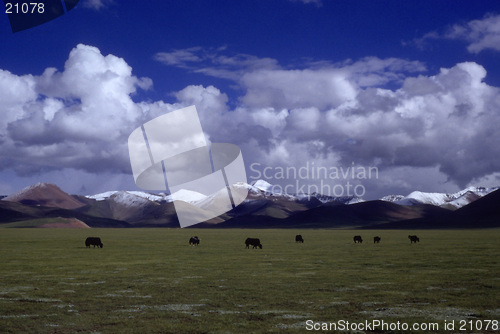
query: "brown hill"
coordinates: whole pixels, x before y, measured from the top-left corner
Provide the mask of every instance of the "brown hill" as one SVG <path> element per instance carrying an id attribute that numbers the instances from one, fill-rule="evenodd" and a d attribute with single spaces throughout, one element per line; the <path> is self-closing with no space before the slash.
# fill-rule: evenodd
<path id="1" fill-rule="evenodd" d="M 36 227 L 41 228 L 69 228 L 73 229 L 90 228 L 87 224 L 75 218 L 58 218 L 51 222 L 47 223 L 36 226 Z"/>
<path id="2" fill-rule="evenodd" d="M 85 223 L 90 227 L 130 227 L 129 223 L 109 218 L 91 215 L 77 210 L 71 210 L 51 207 L 39 206 L 32 206 L 10 201 L 0 201 L 0 227 L 32 227 L 32 225 L 38 226 L 39 224 L 24 224 L 23 222 L 34 220 L 47 219 L 59 219 L 63 218 L 77 219 Z"/>
<path id="3" fill-rule="evenodd" d="M 61 190 L 58 186 L 48 183 L 39 183 L 25 188 L 18 192 L 1 199 L 5 201 L 17 202 L 25 205 L 36 206 L 53 207 L 65 209 L 75 209 L 86 205 L 74 197 Z"/>

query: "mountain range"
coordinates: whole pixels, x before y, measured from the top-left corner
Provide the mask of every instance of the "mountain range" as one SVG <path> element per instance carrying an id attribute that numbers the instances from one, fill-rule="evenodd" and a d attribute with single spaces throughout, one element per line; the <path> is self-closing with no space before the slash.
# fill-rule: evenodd
<path id="1" fill-rule="evenodd" d="M 445 228 L 477 228 L 500 227 L 500 188 L 471 187 L 451 194 L 414 191 L 407 196 L 397 195 L 390 195 L 377 200 L 366 201 L 357 197 L 334 197 L 316 193 L 295 195 L 273 192 L 273 186 L 265 181 L 259 180 L 253 184 L 239 183 L 234 186 L 246 188 L 248 195 L 244 202 L 232 210 L 220 216 L 193 226 L 197 228 L 386 228 L 394 229 Z M 3 198 L 0 202 L 0 227 L 59 227 L 76 228 L 99 227 L 179 227 L 172 196 L 164 193 L 156 194 L 137 191 L 110 191 L 89 196 L 69 195 L 53 184 L 39 183 Z M 192 191 L 182 190 L 174 195 L 190 206 L 207 207 L 218 204 L 217 194 L 208 196 Z"/>

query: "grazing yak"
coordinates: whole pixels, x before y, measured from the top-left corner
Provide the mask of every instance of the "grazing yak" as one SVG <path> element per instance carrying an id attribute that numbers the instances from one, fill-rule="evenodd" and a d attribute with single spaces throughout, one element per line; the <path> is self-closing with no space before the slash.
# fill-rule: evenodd
<path id="1" fill-rule="evenodd" d="M 297 242 L 303 243 L 304 241 L 302 237 L 302 235 L 296 235 L 295 240 Z"/>
<path id="2" fill-rule="evenodd" d="M 354 243 L 362 243 L 363 240 L 362 239 L 360 235 L 356 235 L 355 237 L 354 235 L 353 241 L 354 239 Z"/>
<path id="3" fill-rule="evenodd" d="M 408 237 L 410 240 L 411 244 L 414 243 L 419 242 L 419 238 L 415 235 L 409 235 Z"/>
<path id="4" fill-rule="evenodd" d="M 374 239 L 374 243 L 380 243 L 381 238 L 379 236 L 375 236 Z"/>
<path id="5" fill-rule="evenodd" d="M 93 245 L 95 249 L 96 245 L 97 247 L 103 248 L 103 243 L 102 243 L 100 238 L 98 237 L 88 237 L 85 242 L 86 247 L 89 248 L 90 248 L 91 245 Z"/>
<path id="6" fill-rule="evenodd" d="M 262 244 L 260 243 L 260 239 L 256 238 L 247 238 L 245 241 L 246 248 L 249 248 L 250 245 L 254 247 L 251 248 L 258 248 L 262 249 Z"/>
<path id="7" fill-rule="evenodd" d="M 195 246 L 199 245 L 200 241 L 200 239 L 196 236 L 194 236 L 189 239 L 189 243 L 191 246 Z"/>

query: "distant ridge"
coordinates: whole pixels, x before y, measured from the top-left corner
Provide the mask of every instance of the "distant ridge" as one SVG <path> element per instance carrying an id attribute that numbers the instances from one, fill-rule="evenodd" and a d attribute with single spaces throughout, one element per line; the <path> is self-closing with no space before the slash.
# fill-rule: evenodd
<path id="1" fill-rule="evenodd" d="M 467 228 L 495 228 L 500 227 L 500 189 L 490 193 L 455 211 L 444 210 L 439 215 L 431 215 L 424 218 L 420 218 L 390 222 L 378 225 L 376 228 L 381 229 L 430 229 Z M 368 225 L 364 228 L 371 228 Z"/>
<path id="2" fill-rule="evenodd" d="M 438 193 L 427 193 L 416 191 L 407 196 L 385 196 L 383 200 L 365 201 L 361 198 L 353 197 L 334 197 L 315 193 L 298 195 L 273 192 L 273 186 L 263 180 L 253 184 L 239 183 L 233 186 L 246 188 L 249 194 L 243 203 L 220 216 L 193 226 L 193 228 L 321 228 L 342 229 L 347 228 L 400 229 L 465 228 L 483 228 L 500 227 L 500 191 L 495 188 L 468 188 L 452 194 Z M 37 227 L 41 226 L 61 228 L 110 227 L 179 227 L 172 195 L 150 193 L 138 191 L 110 191 L 91 196 L 69 195 L 55 185 L 47 183 L 38 183 L 0 200 L 0 227 Z M 204 195 L 197 192 L 181 191 L 174 197 L 186 206 L 192 206 L 194 215 L 199 210 L 218 204 L 218 194 Z"/>
<path id="3" fill-rule="evenodd" d="M 493 218 L 497 219 L 500 218 L 500 189 L 486 195 L 470 204 L 459 209 L 454 212 L 457 216 L 467 218 Z"/>

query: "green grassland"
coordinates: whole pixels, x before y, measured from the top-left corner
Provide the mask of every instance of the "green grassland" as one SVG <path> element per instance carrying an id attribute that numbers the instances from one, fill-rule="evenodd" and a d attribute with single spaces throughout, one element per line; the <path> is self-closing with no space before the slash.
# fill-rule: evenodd
<path id="1" fill-rule="evenodd" d="M 382 320 L 393 323 L 439 323 L 441 333 L 451 333 L 442 328 L 444 321 L 500 320 L 500 230 L 430 230 L 418 231 L 421 243 L 411 245 L 407 237 L 410 231 L 289 230 L 137 229 L 18 229 L 0 229 L 0 333 L 263 333 L 276 332 L 293 333 L 306 332 L 306 321 L 324 322 Z M 84 241 L 87 236 L 100 236 L 105 248 L 85 248 Z M 248 236 L 261 238 L 263 249 L 245 249 L 244 241 Z M 187 245 L 191 235 L 199 235 L 201 242 L 197 247 Z M 362 234 L 363 244 L 354 244 L 352 239 L 355 234 Z M 303 234 L 305 244 L 295 244 L 295 234 Z M 496 333 L 500 330 L 484 329 L 464 332 Z M 381 235 L 381 244 L 373 244 L 374 235 Z"/>

